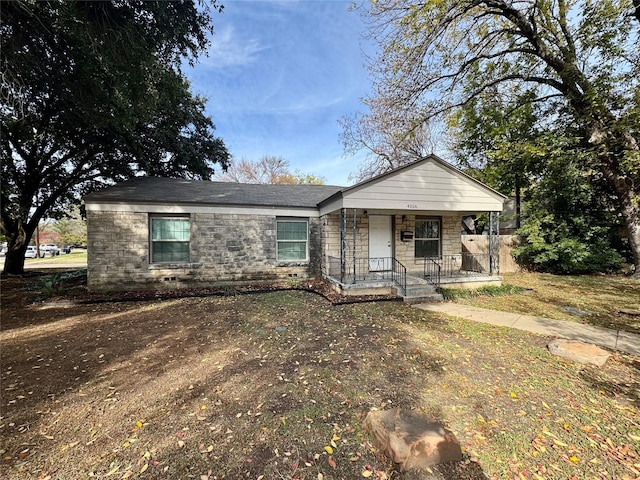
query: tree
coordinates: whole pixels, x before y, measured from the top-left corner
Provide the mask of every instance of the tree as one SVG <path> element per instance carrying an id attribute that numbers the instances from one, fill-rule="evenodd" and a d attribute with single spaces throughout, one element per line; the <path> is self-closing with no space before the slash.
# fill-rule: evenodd
<path id="1" fill-rule="evenodd" d="M 232 162 L 229 166 L 224 174 L 220 175 L 220 180 L 232 182 L 254 184 L 308 184 L 321 185 L 325 183 L 324 178 L 315 176 L 310 174 L 304 174 L 297 170 L 291 174 L 289 162 L 280 156 L 272 156 L 266 155 L 254 162 L 246 159 L 242 159 L 236 163 Z"/>
<path id="2" fill-rule="evenodd" d="M 411 111 L 407 111 L 390 108 L 385 103 L 386 99 L 379 97 L 365 99 L 369 112 L 342 117 L 339 122 L 342 127 L 341 139 L 346 155 L 353 155 L 363 149 L 369 153 L 356 172 L 351 172 L 348 179 L 359 183 L 412 162 L 433 152 L 434 146 L 430 128 L 426 125 L 415 127 Z"/>
<path id="3" fill-rule="evenodd" d="M 542 162 L 553 152 L 547 148 L 546 139 L 542 138 L 545 126 L 540 119 L 546 116 L 539 106 L 526 100 L 530 92 L 510 92 L 510 97 L 519 96 L 524 97 L 517 108 L 511 107 L 500 98 L 499 92 L 488 91 L 477 96 L 449 116 L 448 121 L 451 131 L 450 147 L 454 153 L 456 161 L 460 167 L 476 178 L 506 195 L 515 197 L 516 209 L 516 228 L 520 228 L 521 217 L 522 191 L 540 176 Z"/>
<path id="4" fill-rule="evenodd" d="M 615 197 L 610 187 L 599 174 L 592 178 L 582 170 L 582 164 L 591 160 L 580 158 L 591 154 L 575 143 L 574 139 L 555 134 L 547 137 L 550 153 L 541 164 L 541 174 L 538 181 L 534 182 L 527 192 L 524 226 L 518 232 L 526 238 L 525 243 L 513 252 L 519 264 L 531 270 L 565 274 L 592 273 L 613 271 L 618 270 L 623 259 L 620 253 L 628 253 L 620 242 L 619 232 L 621 228 L 620 216 L 615 207 Z"/>
<path id="5" fill-rule="evenodd" d="M 40 219 L 58 217 L 68 204 L 78 200 L 83 194 L 105 185 L 141 174 L 208 179 L 212 176 L 215 162 L 224 168 L 230 158 L 223 141 L 213 135 L 214 124 L 204 113 L 205 99 L 193 96 L 180 68 L 182 60 L 194 61 L 207 45 L 207 35 L 212 31 L 211 11 L 218 8 L 215 2 L 196 6 L 192 0 L 180 2 L 112 1 L 60 2 L 26 1 L 2 2 L 0 65 L 3 79 L 0 111 L 2 178 L 0 227 L 9 244 L 3 272 L 17 274 L 23 271 L 25 250 Z"/>
<path id="6" fill-rule="evenodd" d="M 453 127 L 453 146 L 458 160 L 467 172 L 505 194 L 516 195 L 517 207 L 521 204 L 520 191 L 526 191 L 525 225 L 517 232 L 525 237 L 525 244 L 515 251 L 519 263 L 529 269 L 559 273 L 587 273 L 615 270 L 622 261 L 621 253 L 628 255 L 628 250 L 620 241 L 619 233 L 621 229 L 620 217 L 613 194 L 601 175 L 595 173 L 591 167 L 597 160 L 590 148 L 581 141 L 579 127 L 574 124 L 570 115 L 562 114 L 549 115 L 537 105 L 524 101 L 516 108 L 508 108 L 497 93 L 480 94 L 449 118 Z"/>
<path id="7" fill-rule="evenodd" d="M 87 229 L 86 220 L 82 217 L 79 206 L 73 206 L 67 214 L 60 218 L 53 224 L 52 228 L 59 236 L 60 243 L 64 245 L 87 245 Z"/>
<path id="8" fill-rule="evenodd" d="M 622 0 L 618 2 L 589 0 L 523 1 L 499 0 L 433 0 L 423 1 L 391 0 L 386 2 L 372 1 L 368 14 L 371 21 L 371 36 L 380 44 L 380 54 L 372 67 L 375 97 L 383 99 L 384 104 L 399 111 L 411 109 L 414 128 L 421 128 L 426 122 L 447 116 L 485 92 L 496 91 L 515 108 L 525 97 L 508 95 L 516 86 L 533 94 L 525 101 L 543 106 L 554 116 L 562 109 L 570 115 L 579 129 L 582 142 L 590 148 L 597 162 L 590 166 L 605 179 L 613 192 L 628 229 L 636 276 L 640 278 L 640 94 L 639 4 L 636 0 Z"/>

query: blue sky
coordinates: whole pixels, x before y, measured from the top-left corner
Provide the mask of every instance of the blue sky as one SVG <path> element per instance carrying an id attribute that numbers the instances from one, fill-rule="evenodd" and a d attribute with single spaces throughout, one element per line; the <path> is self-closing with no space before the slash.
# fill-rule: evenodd
<path id="1" fill-rule="evenodd" d="M 234 158 L 255 161 L 265 155 L 280 156 L 289 162 L 292 170 L 324 177 L 327 184 L 348 185 L 348 174 L 357 170 L 358 158 L 344 156 L 339 137 L 341 130 L 338 121 L 342 116 L 365 110 L 360 100 L 370 89 L 363 51 L 372 54 L 372 48 L 362 36 L 365 28 L 360 14 L 348 10 L 352 1 L 330 0 L 226 0 L 223 14 L 213 14 L 215 31 L 208 57 L 203 56 L 193 70 L 187 67 L 184 72 L 191 81 L 193 92 L 208 98 L 207 113 L 213 118 L 218 134 L 225 142 Z"/>

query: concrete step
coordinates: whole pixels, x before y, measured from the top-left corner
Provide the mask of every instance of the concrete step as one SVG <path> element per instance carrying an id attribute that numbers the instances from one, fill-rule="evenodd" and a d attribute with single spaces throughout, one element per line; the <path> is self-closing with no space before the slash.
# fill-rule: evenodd
<path id="1" fill-rule="evenodd" d="M 403 301 L 406 303 L 426 303 L 443 302 L 444 300 L 442 295 L 435 292 L 430 294 L 420 294 L 407 296 L 403 296 Z"/>
<path id="2" fill-rule="evenodd" d="M 440 302 L 444 300 L 441 294 L 437 293 L 436 289 L 433 285 L 420 283 L 421 284 L 415 284 L 407 285 L 407 288 L 403 292 L 402 289 L 397 289 L 397 294 L 403 297 L 404 302 L 411 303 L 434 302 Z"/>

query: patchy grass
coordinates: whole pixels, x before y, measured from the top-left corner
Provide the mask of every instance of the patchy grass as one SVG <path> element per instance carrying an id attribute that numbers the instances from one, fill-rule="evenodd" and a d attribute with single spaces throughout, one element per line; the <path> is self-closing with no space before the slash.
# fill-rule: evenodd
<path id="1" fill-rule="evenodd" d="M 640 282 L 623 276 L 601 275 L 566 276 L 532 273 L 503 274 L 505 283 L 525 289 L 520 293 L 496 297 L 489 296 L 459 297 L 455 301 L 469 305 L 492 309 L 561 320 L 565 320 L 627 331 L 640 334 L 640 315 L 628 315 L 620 310 L 635 310 L 640 312 Z"/>
<path id="2" fill-rule="evenodd" d="M 371 472 L 373 478 L 419 478 L 396 472 L 391 463 L 374 452 L 360 425 L 370 408 L 402 407 L 423 411 L 452 428 L 465 450 L 465 462 L 421 474 L 420 479 L 502 478 L 509 479 L 631 479 L 640 476 L 640 360 L 616 353 L 603 368 L 582 367 L 551 356 L 545 349 L 547 338 L 433 314 L 398 303 L 368 303 L 334 306 L 313 293 L 293 291 L 148 301 L 74 305 L 31 303 L 24 297 L 28 280 L 2 280 L 2 397 L 0 477 L 10 479 L 78 479 L 82 478 L 145 479 L 355 479 Z"/>
<path id="3" fill-rule="evenodd" d="M 515 294 L 524 292 L 526 289 L 522 287 L 504 283 L 500 286 L 488 285 L 474 289 L 442 288 L 438 290 L 443 296 L 444 300 L 451 301 L 460 299 L 473 298 L 481 296 L 491 296 L 491 297 Z"/>

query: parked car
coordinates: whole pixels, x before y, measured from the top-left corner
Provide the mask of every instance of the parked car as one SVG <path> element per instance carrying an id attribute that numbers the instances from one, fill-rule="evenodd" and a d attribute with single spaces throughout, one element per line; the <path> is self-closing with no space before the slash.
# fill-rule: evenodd
<path id="1" fill-rule="evenodd" d="M 28 246 L 25 252 L 24 257 L 27 258 L 37 258 L 38 256 L 38 251 L 36 247 L 37 246 Z M 42 252 L 40 256 L 43 256 Z"/>
<path id="2" fill-rule="evenodd" d="M 40 247 L 41 256 L 43 256 L 47 254 L 47 252 L 50 256 L 54 256 L 59 255 L 59 251 L 57 245 L 53 244 L 41 244 Z"/>

